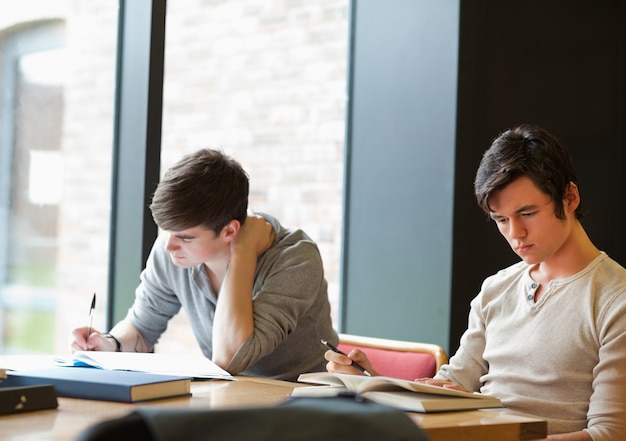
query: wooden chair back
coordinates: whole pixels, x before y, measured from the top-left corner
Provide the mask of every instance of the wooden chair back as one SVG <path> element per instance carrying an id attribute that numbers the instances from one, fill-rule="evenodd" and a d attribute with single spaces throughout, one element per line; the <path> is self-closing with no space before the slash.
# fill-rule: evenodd
<path id="1" fill-rule="evenodd" d="M 433 377 L 443 364 L 448 363 L 448 357 L 446 352 L 441 346 L 429 343 L 405 341 L 344 334 L 339 334 L 339 349 L 346 353 L 350 352 L 353 348 L 358 348 L 366 353 L 374 369 L 381 375 L 412 380 L 418 378 Z"/>

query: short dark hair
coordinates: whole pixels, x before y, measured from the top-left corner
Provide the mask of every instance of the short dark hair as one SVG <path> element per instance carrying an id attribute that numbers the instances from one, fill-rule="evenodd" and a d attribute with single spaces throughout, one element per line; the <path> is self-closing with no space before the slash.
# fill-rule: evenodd
<path id="1" fill-rule="evenodd" d="M 522 176 L 528 176 L 537 187 L 551 198 L 555 206 L 555 215 L 560 219 L 565 219 L 563 200 L 570 182 L 577 184 L 577 179 L 572 158 L 556 137 L 541 127 L 529 124 L 524 124 L 501 133 L 493 142 L 490 147 L 484 154 L 477 171 L 474 184 L 475 194 L 478 204 L 486 213 L 490 214 L 489 197 L 495 192 L 502 189 L 516 179 Z M 574 213 L 579 220 L 585 215 L 584 211 L 580 204 Z"/>
<path id="2" fill-rule="evenodd" d="M 233 218 L 244 224 L 247 214 L 249 187 L 249 177 L 240 164 L 219 150 L 202 149 L 185 156 L 166 171 L 154 194 L 150 208 L 156 224 L 162 229 L 168 231 L 180 231 L 197 226 L 201 226 L 219 233 Z"/>

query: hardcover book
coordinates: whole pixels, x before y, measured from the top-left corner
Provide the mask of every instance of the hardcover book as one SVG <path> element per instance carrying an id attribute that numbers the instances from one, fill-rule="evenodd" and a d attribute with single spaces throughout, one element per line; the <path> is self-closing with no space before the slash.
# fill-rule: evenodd
<path id="1" fill-rule="evenodd" d="M 124 402 L 133 402 L 151 400 L 190 395 L 191 387 L 191 377 L 184 377 L 128 371 L 106 370 L 87 367 L 54 367 L 52 368 L 7 372 L 7 378 L 2 382 L 0 389 L 7 387 L 17 387 L 48 384 L 54 386 L 57 396 L 75 398 Z"/>
<path id="2" fill-rule="evenodd" d="M 298 379 L 299 382 L 317 384 L 317 386 L 295 387 L 290 395 L 294 397 L 311 396 L 333 396 L 347 393 L 359 395 L 366 399 L 403 410 L 423 413 L 462 410 L 503 407 L 501 402 L 497 397 L 476 393 L 462 391 L 406 380 L 389 377 L 379 376 L 369 377 L 357 375 L 321 372 L 301 374 Z"/>
<path id="3" fill-rule="evenodd" d="M 43 385 L 12 387 L 6 387 L 0 382 L 0 414 L 11 414 L 48 409 L 56 409 L 58 406 L 55 390 L 51 385 Z"/>

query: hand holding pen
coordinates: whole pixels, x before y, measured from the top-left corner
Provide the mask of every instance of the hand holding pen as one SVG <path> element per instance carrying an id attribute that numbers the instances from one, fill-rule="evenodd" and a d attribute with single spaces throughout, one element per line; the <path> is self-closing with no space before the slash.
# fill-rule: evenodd
<path id="1" fill-rule="evenodd" d="M 334 352 L 342 355 L 347 356 L 347 354 L 343 352 L 331 344 L 327 341 L 322 339 L 321 343 Z M 367 376 L 371 376 L 371 373 L 369 372 L 362 366 L 356 362 L 352 360 L 351 363 L 352 366 L 360 371 L 365 375 Z"/>

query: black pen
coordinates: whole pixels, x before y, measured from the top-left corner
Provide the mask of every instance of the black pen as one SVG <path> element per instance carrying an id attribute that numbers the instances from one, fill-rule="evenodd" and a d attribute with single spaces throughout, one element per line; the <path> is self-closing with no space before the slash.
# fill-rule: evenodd
<path id="1" fill-rule="evenodd" d="M 327 347 L 334 352 L 346 356 L 348 355 L 344 353 L 324 339 L 321 339 L 321 343 Z M 364 367 L 353 361 L 351 363 L 353 367 L 354 367 L 360 371 L 367 376 L 371 376 L 371 375 Z"/>
<path id="2" fill-rule="evenodd" d="M 87 339 L 91 333 L 93 321 L 93 317 L 94 311 L 96 304 L 96 293 L 94 293 L 93 296 L 90 308 L 89 317 L 89 326 L 88 328 Z"/>

